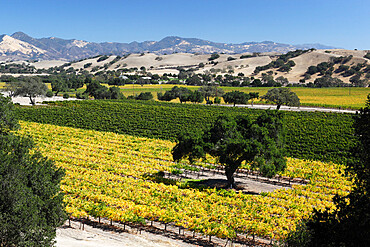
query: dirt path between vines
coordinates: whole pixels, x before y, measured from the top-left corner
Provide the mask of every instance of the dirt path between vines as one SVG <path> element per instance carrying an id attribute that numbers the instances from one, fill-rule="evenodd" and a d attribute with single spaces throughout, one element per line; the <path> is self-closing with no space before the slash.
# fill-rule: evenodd
<path id="1" fill-rule="evenodd" d="M 197 246 L 210 247 L 232 246 L 235 247 L 250 246 L 259 246 L 264 247 L 271 246 L 268 241 L 256 238 L 257 241 L 244 239 L 244 243 L 232 243 L 224 239 L 213 237 L 210 243 L 208 237 L 195 233 L 182 230 L 179 234 L 179 228 L 168 224 L 165 231 L 163 224 L 156 222 L 151 226 L 143 226 L 141 231 L 137 228 L 126 226 L 124 231 L 122 224 L 116 223 L 111 227 L 109 221 L 105 220 L 104 224 L 93 227 L 92 223 L 82 224 L 81 222 L 71 220 L 69 224 L 68 220 L 61 228 L 57 228 L 56 247 L 136 247 L 193 247 Z"/>
<path id="2" fill-rule="evenodd" d="M 71 227 L 68 226 L 68 222 L 62 227 L 57 229 L 56 247 L 102 247 L 100 246 L 109 247 L 130 247 L 134 246 L 147 247 L 192 247 L 196 245 L 186 243 L 180 240 L 173 239 L 159 235 L 143 231 L 139 234 L 134 228 L 127 231 L 122 232 L 110 230 L 105 230 L 101 228 L 93 228 L 92 226 L 85 224 L 83 230 L 80 222 L 75 221 L 71 221 Z"/>

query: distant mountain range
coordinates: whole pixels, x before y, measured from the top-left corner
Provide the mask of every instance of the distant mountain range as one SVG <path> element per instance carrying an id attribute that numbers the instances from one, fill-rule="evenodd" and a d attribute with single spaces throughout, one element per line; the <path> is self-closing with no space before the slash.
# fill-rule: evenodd
<path id="1" fill-rule="evenodd" d="M 52 60 L 52 59 L 72 61 L 100 55 L 106 55 L 110 54 L 117 55 L 122 55 L 130 53 L 137 53 L 148 52 L 160 54 L 183 53 L 194 53 L 207 54 L 216 52 L 221 53 L 233 54 L 238 53 L 271 52 L 285 53 L 292 50 L 313 48 L 318 49 L 334 49 L 335 47 L 317 44 L 292 45 L 288 44 L 276 43 L 271 41 L 255 42 L 247 42 L 239 44 L 235 44 L 217 43 L 200 39 L 192 38 L 183 38 L 174 36 L 170 36 L 158 41 L 151 41 L 124 43 L 109 42 L 97 43 L 73 39 L 68 40 L 54 37 L 36 39 L 22 32 L 16 32 L 10 36 L 8 35 L 0 35 L 0 61 L 19 60 Z"/>

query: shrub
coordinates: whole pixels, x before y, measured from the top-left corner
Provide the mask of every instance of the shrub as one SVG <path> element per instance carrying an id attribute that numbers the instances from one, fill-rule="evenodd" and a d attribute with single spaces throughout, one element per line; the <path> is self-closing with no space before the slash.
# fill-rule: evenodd
<path id="1" fill-rule="evenodd" d="M 69 98 L 69 94 L 68 93 L 64 93 L 63 96 L 64 99 L 68 99 Z"/>
<path id="2" fill-rule="evenodd" d="M 102 56 L 97 59 L 97 62 L 100 62 L 105 60 L 109 58 L 109 56 L 105 55 Z"/>
<path id="3" fill-rule="evenodd" d="M 77 92 L 76 94 L 76 98 L 79 99 L 88 99 L 88 95 L 86 94 L 81 93 L 83 92 Z"/>
<path id="4" fill-rule="evenodd" d="M 210 61 L 212 61 L 220 57 L 220 55 L 216 53 L 213 53 L 210 58 L 207 59 Z"/>
<path id="5" fill-rule="evenodd" d="M 92 65 L 92 63 L 87 63 L 85 64 L 84 65 L 85 70 L 86 69 Z"/>
<path id="6" fill-rule="evenodd" d="M 49 91 L 46 92 L 46 97 L 50 97 L 48 98 L 53 97 L 53 92 L 49 90 Z"/>

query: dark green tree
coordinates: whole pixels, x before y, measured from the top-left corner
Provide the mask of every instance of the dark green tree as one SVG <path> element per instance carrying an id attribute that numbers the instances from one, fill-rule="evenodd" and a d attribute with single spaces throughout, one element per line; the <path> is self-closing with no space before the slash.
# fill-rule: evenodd
<path id="1" fill-rule="evenodd" d="M 220 55 L 216 53 L 212 53 L 214 54 L 211 54 L 211 57 L 207 59 L 210 61 L 212 61 L 219 58 L 220 56 Z"/>
<path id="2" fill-rule="evenodd" d="M 60 182 L 64 174 L 63 170 L 56 168 L 52 162 L 46 158 L 42 156 L 40 152 L 36 150 L 33 141 L 27 137 L 21 137 L 9 131 L 14 130 L 18 125 L 17 121 L 12 113 L 12 105 L 9 98 L 0 97 L 0 109 L 5 110 L 0 112 L 0 189 L 0 246 L 54 246 L 54 239 L 56 235 L 56 227 L 62 225 L 66 218 L 63 202 L 63 197 L 60 191 Z"/>
<path id="3" fill-rule="evenodd" d="M 198 89 L 199 92 L 204 95 L 204 99 L 205 98 L 207 102 L 210 102 L 210 97 L 223 97 L 221 96 L 225 93 L 224 92 L 221 88 L 211 85 L 206 85 L 208 86 L 203 86 Z"/>
<path id="4" fill-rule="evenodd" d="M 314 82 L 314 86 L 319 88 L 326 87 L 334 87 L 343 86 L 347 86 L 343 81 L 338 78 L 334 78 L 328 75 L 325 75 L 325 76 L 317 78 Z"/>
<path id="5" fill-rule="evenodd" d="M 249 94 L 244 93 L 244 92 L 237 91 L 233 91 L 231 92 L 225 93 L 222 97 L 226 103 L 233 103 L 235 108 L 236 103 L 237 104 L 247 104 L 247 103 L 250 98 Z"/>
<path id="6" fill-rule="evenodd" d="M 83 87 L 84 83 L 83 79 L 81 77 L 75 76 L 71 76 L 69 79 L 70 88 L 75 90 L 76 91 L 78 90 L 76 89 Z"/>
<path id="7" fill-rule="evenodd" d="M 179 98 L 179 99 L 181 103 L 191 101 L 192 96 L 193 92 L 190 90 L 188 88 L 175 86 L 170 90 L 165 92 L 165 94 L 158 93 L 157 96 L 159 100 L 170 101 L 173 99 Z"/>
<path id="8" fill-rule="evenodd" d="M 279 110 L 282 104 L 283 105 L 294 106 L 298 106 L 300 105 L 300 101 L 296 93 L 292 92 L 290 88 L 273 88 L 268 91 L 265 95 L 261 96 L 261 99 L 264 99 L 270 102 L 277 104 L 277 110 Z"/>
<path id="9" fill-rule="evenodd" d="M 153 96 L 151 92 L 143 92 L 141 93 L 134 98 L 137 100 L 149 100 L 153 99 Z"/>
<path id="10" fill-rule="evenodd" d="M 186 84 L 189 85 L 201 85 L 202 83 L 201 79 L 198 75 L 194 75 L 186 79 Z"/>
<path id="11" fill-rule="evenodd" d="M 187 88 L 187 92 L 182 92 L 179 96 L 180 103 L 184 103 L 183 102 L 185 103 L 191 100 L 191 98 L 192 92 L 188 89 Z"/>
<path id="12" fill-rule="evenodd" d="M 109 95 L 108 88 L 100 84 L 99 82 L 95 81 L 91 81 L 87 86 L 85 92 L 83 93 L 91 96 L 95 98 L 93 99 L 104 99 L 109 98 Z"/>
<path id="13" fill-rule="evenodd" d="M 252 86 L 257 87 L 261 87 L 263 85 L 261 80 L 259 79 L 254 79 L 251 84 Z"/>
<path id="14" fill-rule="evenodd" d="M 280 76 L 275 79 L 276 81 L 277 82 L 281 84 L 281 85 L 288 84 L 289 83 L 288 79 L 282 76 Z"/>
<path id="15" fill-rule="evenodd" d="M 160 92 L 157 93 L 157 96 L 158 100 L 163 101 L 170 101 L 176 98 L 171 92 L 172 91 L 166 91 L 164 94 Z"/>
<path id="16" fill-rule="evenodd" d="M 221 98 L 217 97 L 214 99 L 214 103 L 216 104 L 220 104 L 221 102 Z"/>
<path id="17" fill-rule="evenodd" d="M 8 97 L 3 97 L 1 93 L 0 96 L 0 135 L 3 135 L 10 132 L 12 130 L 18 129 L 19 127 L 18 121 L 14 112 L 14 106 L 11 102 L 11 99 Z"/>
<path id="18" fill-rule="evenodd" d="M 34 98 L 38 96 L 42 96 L 46 95 L 47 89 L 48 91 L 47 86 L 43 83 L 39 77 L 25 77 L 23 76 L 18 78 L 18 81 L 13 82 L 9 82 L 9 84 L 13 84 L 13 86 L 15 90 L 13 94 L 14 96 L 18 96 L 29 97 L 31 105 L 35 105 L 35 101 Z"/>
<path id="19" fill-rule="evenodd" d="M 124 99 L 125 97 L 121 91 L 119 87 L 113 86 L 114 87 L 110 87 L 108 91 L 109 97 L 111 99 Z"/>
<path id="20" fill-rule="evenodd" d="M 184 158 L 192 162 L 201 159 L 205 159 L 207 153 L 216 158 L 218 162 L 225 166 L 225 174 L 227 178 L 229 187 L 235 187 L 234 174 L 243 161 L 252 162 L 252 169 L 258 168 L 265 176 L 272 176 L 277 172 L 286 168 L 286 162 L 282 152 L 283 144 L 283 136 L 281 114 L 276 111 L 265 111 L 254 122 L 247 116 L 239 116 L 234 119 L 227 116 L 221 116 L 217 118 L 212 127 L 204 131 L 197 131 L 181 133 L 178 138 L 178 142 L 172 151 L 174 161 L 178 161 Z"/>
<path id="21" fill-rule="evenodd" d="M 198 91 L 192 91 L 191 95 L 190 96 L 190 101 L 194 103 L 202 103 L 204 101 L 204 97 L 202 93 Z"/>
<path id="22" fill-rule="evenodd" d="M 55 92 L 55 96 L 57 96 L 59 92 L 64 92 L 68 91 L 68 86 L 63 78 L 59 78 L 59 77 L 51 81 L 52 92 L 53 91 Z"/>
<path id="23" fill-rule="evenodd" d="M 259 97 L 259 92 L 250 92 L 249 94 L 249 98 L 250 96 L 252 107 L 254 103 L 254 99 L 258 99 Z"/>

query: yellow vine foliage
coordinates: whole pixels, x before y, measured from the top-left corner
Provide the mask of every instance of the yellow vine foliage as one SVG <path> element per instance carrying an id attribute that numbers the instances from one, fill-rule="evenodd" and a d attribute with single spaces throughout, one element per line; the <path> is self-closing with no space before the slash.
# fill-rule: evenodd
<path id="1" fill-rule="evenodd" d="M 300 219 L 308 217 L 314 208 L 318 209 L 333 208 L 332 198 L 335 194 L 344 195 L 350 191 L 352 183 L 340 174 L 343 167 L 335 164 L 289 158 L 287 170 L 280 175 L 291 177 L 309 179 L 308 185 L 293 185 L 292 189 L 282 189 L 260 195 L 247 195 L 239 192 L 210 189 L 201 190 L 180 188 L 178 184 L 168 185 L 147 180 L 147 175 L 163 171 L 170 172 L 173 164 L 171 153 L 174 143 L 169 141 L 129 136 L 106 132 L 79 129 L 27 122 L 21 122 L 20 134 L 26 134 L 32 137 L 43 154 L 53 160 L 58 167 L 64 167 L 66 174 L 60 188 L 65 194 L 66 211 L 74 217 L 98 216 L 122 222 L 139 222 L 143 219 L 175 224 L 204 234 L 233 239 L 238 233 L 282 240 Z"/>

